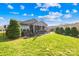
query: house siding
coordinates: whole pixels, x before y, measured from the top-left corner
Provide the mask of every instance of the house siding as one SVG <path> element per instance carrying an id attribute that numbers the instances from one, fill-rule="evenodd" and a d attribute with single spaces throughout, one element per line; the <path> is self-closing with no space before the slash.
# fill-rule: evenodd
<path id="1" fill-rule="evenodd" d="M 21 26 L 21 30 L 30 30 L 30 27 L 27 25 L 21 25 L 20 28 Z"/>

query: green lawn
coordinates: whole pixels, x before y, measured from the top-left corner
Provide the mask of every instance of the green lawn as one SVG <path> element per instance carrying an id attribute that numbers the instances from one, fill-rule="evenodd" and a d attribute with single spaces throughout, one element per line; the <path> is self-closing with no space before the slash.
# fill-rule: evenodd
<path id="1" fill-rule="evenodd" d="M 9 41 L 8 39 L 4 39 L 2 36 L 2 34 L 0 34 L 0 55 L 6 56 L 4 55 L 9 56 L 11 56 L 9 55 L 14 56 L 62 56 L 60 55 L 65 56 L 66 55 L 70 56 L 74 56 L 79 55 L 79 38 L 75 38 L 67 36 L 61 35 L 54 33 L 50 33 L 48 34 L 42 35 L 38 37 L 36 37 L 25 39 L 20 38 L 20 39 L 13 40 Z"/>

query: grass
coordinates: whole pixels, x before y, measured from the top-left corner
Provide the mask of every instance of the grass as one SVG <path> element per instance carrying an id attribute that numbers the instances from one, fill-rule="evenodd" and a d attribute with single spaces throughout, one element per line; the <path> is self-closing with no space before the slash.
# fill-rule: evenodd
<path id="1" fill-rule="evenodd" d="M 79 38 L 75 38 L 67 36 L 61 35 L 54 33 L 50 33 L 48 34 L 43 35 L 36 37 L 34 37 L 26 39 L 21 38 L 14 40 L 8 41 L 10 40 L 2 38 L 2 34 L 0 34 L 0 56 L 79 56 L 79 52 L 78 54 L 79 50 Z"/>

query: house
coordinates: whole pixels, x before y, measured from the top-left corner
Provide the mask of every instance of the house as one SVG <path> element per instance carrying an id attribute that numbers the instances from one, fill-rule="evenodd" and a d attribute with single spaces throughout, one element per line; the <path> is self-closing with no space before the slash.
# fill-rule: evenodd
<path id="1" fill-rule="evenodd" d="M 55 26 L 48 26 L 47 29 L 49 32 L 51 30 L 56 31 L 57 26 L 58 27 L 61 28 L 62 27 L 64 29 L 68 27 L 70 28 L 75 27 L 76 27 L 79 32 L 79 22 L 75 22 L 77 23 L 66 24 L 62 24 Z"/>
<path id="2" fill-rule="evenodd" d="M 0 32 L 5 32 L 5 30 L 4 26 L 0 26 Z"/>
<path id="3" fill-rule="evenodd" d="M 26 30 L 27 31 L 28 30 L 33 33 L 42 32 L 40 31 L 45 31 L 45 30 L 47 26 L 47 24 L 42 21 L 39 21 L 35 19 L 31 19 L 26 21 L 22 21 L 20 22 L 21 28 L 21 30 Z"/>

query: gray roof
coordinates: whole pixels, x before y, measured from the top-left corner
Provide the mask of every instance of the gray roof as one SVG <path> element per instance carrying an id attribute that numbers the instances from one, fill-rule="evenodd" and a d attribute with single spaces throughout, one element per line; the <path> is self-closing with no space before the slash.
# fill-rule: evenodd
<path id="1" fill-rule="evenodd" d="M 39 21 L 35 19 L 31 19 L 29 20 L 20 22 L 21 24 L 26 25 L 34 25 L 43 26 L 47 26 L 47 24 L 41 21 Z"/>

